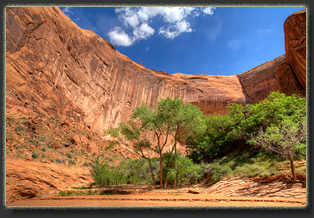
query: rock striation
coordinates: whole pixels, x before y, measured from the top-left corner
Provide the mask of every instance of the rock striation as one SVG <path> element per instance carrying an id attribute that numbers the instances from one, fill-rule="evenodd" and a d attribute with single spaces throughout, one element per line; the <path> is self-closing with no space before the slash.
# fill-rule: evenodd
<path id="1" fill-rule="evenodd" d="M 285 53 L 286 62 L 279 65 L 276 71 L 276 80 L 275 89 L 288 95 L 297 94 L 304 97 L 306 96 L 306 8 L 289 16 L 286 20 L 284 24 L 285 42 L 285 47 L 286 55 Z"/>
<path id="2" fill-rule="evenodd" d="M 305 91 L 306 87 L 306 9 L 303 10 L 296 12 L 288 17 L 284 23 L 285 43 L 285 47 L 287 63 L 291 66 L 292 70 L 296 76 L 297 80 Z"/>
<path id="3" fill-rule="evenodd" d="M 28 198 L 39 197 L 44 197 L 52 195 L 56 195 L 60 191 L 70 188 L 72 186 L 79 187 L 84 186 L 88 186 L 94 183 L 93 179 L 88 169 L 81 168 L 77 167 L 61 167 L 55 163 L 45 163 L 26 160 L 11 158 L 6 158 L 6 202 L 11 202 L 15 200 Z"/>
<path id="4" fill-rule="evenodd" d="M 231 76 L 185 75 L 178 73 L 172 75 L 162 72 L 148 69 L 119 52 L 109 43 L 90 30 L 81 29 L 64 14 L 59 8 L 51 7 L 6 7 L 6 110 L 19 111 L 31 115 L 44 115 L 76 120 L 83 123 L 96 133 L 103 135 L 103 130 L 115 126 L 120 122 L 126 121 L 134 108 L 144 102 L 152 107 L 160 98 L 173 97 L 178 97 L 197 106 L 207 115 L 214 113 L 224 114 L 227 110 L 226 106 L 235 103 L 254 103 L 262 100 L 272 91 L 278 90 L 288 93 L 300 93 L 300 89 L 305 87 L 305 39 L 304 32 L 305 12 L 300 12 L 290 16 L 285 23 L 286 55 L 277 58 L 242 74 Z"/>
<path id="5" fill-rule="evenodd" d="M 286 62 L 284 54 L 282 56 L 258 66 L 246 72 L 237 75 L 245 91 L 247 98 L 247 103 L 257 103 L 261 101 L 268 96 L 270 92 L 275 91 L 276 71 L 277 67 L 282 64 Z"/>
<path id="6" fill-rule="evenodd" d="M 109 43 L 91 31 L 81 29 L 57 8 L 46 7 L 42 8 L 29 7 L 25 8 L 15 8 L 7 7 L 6 32 L 7 38 L 6 45 L 7 109 L 12 109 L 28 111 L 46 115 L 66 118 L 70 117 L 76 120 L 81 121 L 90 126 L 93 131 L 102 134 L 104 129 L 114 126 L 118 123 L 127 120 L 133 108 L 145 102 L 152 107 L 161 98 L 172 97 L 178 97 L 201 108 L 204 114 L 219 113 L 226 113 L 226 106 L 233 103 L 246 103 L 246 98 L 241 85 L 237 76 L 212 76 L 204 75 L 190 76 L 177 73 L 173 75 L 148 69 L 138 63 L 134 62 L 124 55 L 120 53 Z"/>

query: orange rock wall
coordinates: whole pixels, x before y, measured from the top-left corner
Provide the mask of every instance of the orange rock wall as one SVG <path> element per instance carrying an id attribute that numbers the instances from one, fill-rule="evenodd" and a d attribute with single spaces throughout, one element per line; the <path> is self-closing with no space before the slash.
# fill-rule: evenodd
<path id="1" fill-rule="evenodd" d="M 290 65 L 293 71 L 296 76 L 298 81 L 305 91 L 306 87 L 306 9 L 297 12 L 289 16 L 286 20 L 284 24 L 285 42 L 285 47 L 287 63 Z"/>
<path id="2" fill-rule="evenodd" d="M 90 126 L 92 130 L 101 134 L 105 129 L 127 120 L 133 108 L 145 102 L 152 107 L 161 98 L 172 97 L 179 97 L 198 106 L 207 114 L 215 112 L 226 113 L 226 105 L 234 103 L 244 103 L 246 99 L 241 84 L 236 76 L 211 76 L 205 75 L 191 76 L 180 74 L 170 75 L 166 73 L 150 70 L 139 64 L 134 62 L 124 55 L 120 53 L 109 43 L 91 31 L 81 29 L 66 16 L 62 12 L 59 8 L 31 8 L 7 8 L 6 26 L 7 42 L 6 61 L 7 93 L 7 109 L 11 109 L 18 105 L 27 107 L 31 110 L 51 116 L 71 117 Z"/>
<path id="3" fill-rule="evenodd" d="M 227 110 L 226 106 L 235 103 L 253 103 L 263 100 L 271 91 L 280 90 L 292 92 L 291 89 L 283 87 L 292 76 L 286 77 L 285 70 L 276 74 L 277 66 L 288 63 L 302 86 L 305 73 L 296 73 L 295 69 L 303 70 L 304 66 L 303 61 L 299 53 L 304 51 L 303 46 L 286 47 L 287 52 L 286 61 L 284 55 L 242 74 L 231 76 L 185 75 L 178 73 L 171 75 L 163 72 L 150 70 L 142 65 L 131 60 L 126 56 L 120 53 L 108 42 L 91 31 L 81 29 L 64 14 L 59 8 L 45 7 L 28 7 L 22 8 L 6 7 L 6 110 L 21 111 L 30 114 L 43 114 L 56 117 L 71 118 L 89 125 L 93 131 L 102 135 L 104 130 L 128 119 L 132 109 L 144 102 L 152 106 L 161 98 L 172 97 L 178 97 L 197 106 L 207 115 L 214 113 L 224 114 Z M 286 43 L 292 45 L 292 37 L 304 34 L 303 28 L 303 19 L 296 19 L 290 16 L 287 20 L 285 26 L 285 31 L 295 30 L 292 34 L 286 33 Z M 303 38 L 300 36 L 298 42 L 304 42 Z M 294 89 L 299 89 L 296 84 Z"/>

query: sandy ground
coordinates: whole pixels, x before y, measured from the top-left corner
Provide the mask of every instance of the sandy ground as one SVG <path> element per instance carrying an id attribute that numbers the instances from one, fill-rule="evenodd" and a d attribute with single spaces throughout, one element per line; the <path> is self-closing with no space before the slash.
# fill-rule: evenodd
<path id="1" fill-rule="evenodd" d="M 120 195 L 89 195 L 81 196 L 53 197 L 32 199 L 18 200 L 11 203 L 7 203 L 6 207 L 19 206 L 24 206 L 31 207 L 35 206 L 44 207 L 86 207 L 94 206 L 107 207 L 113 206 L 132 207 L 233 207 L 231 206 L 240 207 L 306 207 L 306 200 L 295 199 L 271 198 L 232 197 L 227 197 L 211 196 L 208 194 L 191 194 L 187 193 L 175 194 L 169 193 L 147 192 L 149 193 Z"/>

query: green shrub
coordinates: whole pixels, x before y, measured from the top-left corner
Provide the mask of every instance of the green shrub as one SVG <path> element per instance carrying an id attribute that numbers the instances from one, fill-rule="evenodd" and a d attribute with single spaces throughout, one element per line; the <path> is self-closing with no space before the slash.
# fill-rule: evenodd
<path id="1" fill-rule="evenodd" d="M 38 154 L 37 153 L 33 153 L 32 156 L 32 158 L 37 159 L 38 158 Z"/>
<path id="2" fill-rule="evenodd" d="M 102 195 L 110 195 L 114 194 L 110 191 L 106 190 L 102 190 L 102 192 L 101 190 L 99 194 Z"/>
<path id="3" fill-rule="evenodd" d="M 234 175 L 237 176 L 243 177 L 256 176 L 258 175 L 263 176 L 270 176 L 276 173 L 276 170 L 274 166 L 269 166 L 270 164 L 266 162 L 258 162 L 254 164 L 246 164 L 239 166 L 236 167 L 234 171 Z"/>
<path id="4" fill-rule="evenodd" d="M 213 167 L 212 171 L 211 172 L 212 177 L 211 178 L 212 181 L 217 182 L 222 179 L 229 176 L 232 176 L 233 172 L 231 168 L 226 165 L 215 164 Z"/>
<path id="5" fill-rule="evenodd" d="M 120 185 L 125 183 L 125 179 L 124 175 L 121 170 L 120 170 L 117 168 L 111 168 L 106 164 L 104 162 L 100 162 L 99 159 L 99 157 L 97 157 L 93 166 L 91 172 L 96 184 L 97 184 L 101 187 L 108 187 Z"/>
<path id="6" fill-rule="evenodd" d="M 163 174 L 165 175 L 164 178 L 164 182 L 168 181 L 166 182 L 169 184 L 173 184 L 175 179 L 175 176 L 177 177 L 177 185 L 190 185 L 198 182 L 201 177 L 202 168 L 198 165 L 193 163 L 193 162 L 190 158 L 184 157 L 180 154 L 177 154 L 177 176 L 176 176 L 175 169 L 175 155 L 170 153 L 165 153 L 163 158 L 164 158 Z"/>
<path id="7" fill-rule="evenodd" d="M 71 161 L 71 159 L 68 163 L 69 166 L 75 165 L 77 163 L 75 161 Z"/>
<path id="8" fill-rule="evenodd" d="M 40 149 L 44 152 L 46 151 L 46 148 L 44 147 Z"/>
<path id="9" fill-rule="evenodd" d="M 63 162 L 59 159 L 56 159 L 54 160 L 58 163 L 62 163 Z"/>
<path id="10" fill-rule="evenodd" d="M 17 126 L 15 129 L 16 132 L 19 132 L 24 130 L 25 129 L 21 126 Z"/>
<path id="11" fill-rule="evenodd" d="M 60 191 L 59 194 L 61 196 L 70 196 L 74 194 L 76 192 L 70 191 Z"/>

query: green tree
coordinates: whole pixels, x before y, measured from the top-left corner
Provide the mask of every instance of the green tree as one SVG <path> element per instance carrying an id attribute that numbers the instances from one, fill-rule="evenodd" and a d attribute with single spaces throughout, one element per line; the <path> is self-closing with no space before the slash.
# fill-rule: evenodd
<path id="1" fill-rule="evenodd" d="M 144 152 L 145 149 L 153 151 L 159 154 L 160 164 L 160 188 L 163 188 L 162 180 L 163 175 L 162 170 L 163 154 L 164 148 L 171 135 L 174 139 L 174 144 L 173 148 L 176 154 L 177 142 L 183 138 L 195 134 L 199 134 L 205 131 L 206 127 L 202 112 L 197 107 L 190 104 L 185 104 L 183 100 L 177 98 L 173 99 L 167 98 L 165 99 L 161 99 L 156 104 L 154 108 L 149 108 L 147 104 L 143 103 L 140 107 L 136 107 L 133 111 L 128 122 L 119 124 L 119 127 L 115 129 L 111 128 L 109 132 L 113 137 L 119 137 L 124 140 L 132 142 L 135 150 L 145 159 L 150 160 Z M 150 132 L 153 133 L 157 140 L 157 144 L 153 145 L 146 139 L 143 140 L 144 135 Z M 177 171 L 177 166 L 174 170 Z"/>
<path id="2" fill-rule="evenodd" d="M 178 98 L 171 99 L 167 98 L 165 99 L 161 99 L 159 103 L 158 102 L 159 110 L 165 111 L 168 115 L 169 118 L 167 122 L 170 123 L 170 133 L 174 139 L 174 144 L 171 153 L 175 152 L 174 158 L 175 167 L 174 171 L 175 173 L 174 184 L 174 188 L 176 188 L 177 172 L 177 143 L 184 138 L 187 138 L 192 136 L 197 135 L 203 134 L 206 129 L 206 125 L 204 116 L 199 108 L 189 103 L 185 104 L 183 100 Z"/>
<path id="3" fill-rule="evenodd" d="M 178 168 L 176 173 L 174 168 L 175 162 L 175 155 L 171 153 L 165 153 L 164 156 L 165 162 L 167 162 L 168 163 L 163 166 L 163 170 L 165 173 L 164 180 L 164 184 L 170 183 L 174 184 L 176 178 L 177 180 L 177 184 L 186 185 L 188 185 L 196 182 L 200 179 L 202 170 L 200 166 L 197 164 L 193 163 L 193 162 L 190 158 L 182 156 L 182 155 L 178 153 L 177 156 L 177 162 Z"/>
<path id="4" fill-rule="evenodd" d="M 190 104 L 184 104 L 184 100 L 176 98 L 173 99 L 168 98 L 164 99 L 161 99 L 156 105 L 154 109 L 149 108 L 146 104 L 142 104 L 141 107 L 135 108 L 131 117 L 133 119 L 139 119 L 142 124 L 142 128 L 147 130 L 153 132 L 157 139 L 157 144 L 153 149 L 159 154 L 160 160 L 160 188 L 162 188 L 162 172 L 163 150 L 167 142 L 168 142 L 169 136 L 173 136 L 174 140 L 174 145 L 173 147 L 176 154 L 177 142 L 181 139 L 189 135 L 202 133 L 206 128 L 205 122 L 203 118 L 202 112 L 196 107 Z M 175 170 L 176 173 L 177 166 Z"/>
<path id="5" fill-rule="evenodd" d="M 287 96 L 283 93 L 276 92 L 272 92 L 263 101 L 256 104 L 249 104 L 245 105 L 235 104 L 228 106 L 228 114 L 224 115 L 214 115 L 209 117 L 206 122 L 207 130 L 203 136 L 189 142 L 189 156 L 197 161 L 209 161 L 213 159 L 219 158 L 238 149 L 238 152 L 242 152 L 246 150 L 250 150 L 254 152 L 258 152 L 258 149 L 248 143 L 250 139 L 258 134 L 261 128 L 265 132 L 270 125 L 280 126 L 289 119 L 300 125 L 306 117 L 306 99 L 302 98 L 297 95 Z"/>
<path id="6" fill-rule="evenodd" d="M 294 160 L 296 153 L 301 152 L 305 155 L 306 149 L 305 139 L 306 137 L 306 127 L 305 120 L 301 123 L 296 123 L 291 119 L 285 119 L 281 124 L 277 125 L 273 124 L 266 128 L 265 132 L 261 126 L 258 136 L 252 138 L 249 142 L 254 145 L 258 146 L 268 152 L 280 154 L 278 155 L 289 158 L 290 164 L 291 172 L 293 180 L 291 181 L 296 182 L 296 177 L 294 164 Z"/>
<path id="7" fill-rule="evenodd" d="M 124 122 L 119 123 L 118 127 L 116 128 L 111 128 L 105 132 L 110 134 L 112 137 L 116 138 L 122 143 L 128 145 L 131 143 L 133 144 L 133 148 L 134 152 L 149 162 L 149 164 L 152 180 L 155 187 L 156 187 L 151 161 L 151 156 L 145 151 L 151 151 L 152 149 L 151 145 L 152 145 L 148 140 L 144 138 L 145 128 L 142 128 L 142 127 L 136 120 L 132 119 L 130 121 Z"/>

